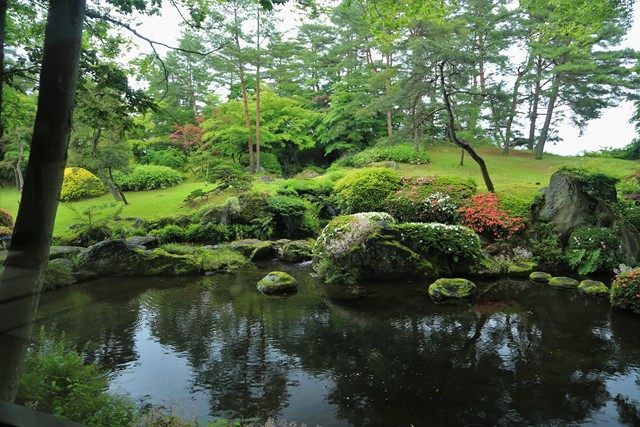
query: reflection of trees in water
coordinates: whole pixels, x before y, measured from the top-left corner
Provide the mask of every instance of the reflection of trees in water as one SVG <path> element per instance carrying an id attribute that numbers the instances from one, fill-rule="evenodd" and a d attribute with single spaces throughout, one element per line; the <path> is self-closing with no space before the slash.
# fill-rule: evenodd
<path id="1" fill-rule="evenodd" d="M 338 407 L 338 416 L 357 425 L 434 424 L 563 424 L 583 421 L 612 399 L 605 386 L 611 374 L 624 372 L 640 360 L 640 337 L 636 332 L 638 319 L 615 313 L 609 316 L 607 304 L 599 304 L 571 292 L 556 292 L 529 286 L 496 287 L 484 294 L 474 307 L 435 307 L 418 294 L 382 290 L 363 300 L 340 303 L 322 300 L 314 291 L 303 291 L 286 300 L 261 296 L 252 287 L 258 277 L 242 275 L 211 281 L 220 283 L 149 291 L 123 305 L 115 315 L 106 314 L 107 307 L 74 311 L 71 321 L 94 326 L 85 335 L 99 337 L 105 352 L 99 357 L 119 362 L 132 358 L 133 329 L 137 324 L 139 306 L 151 334 L 162 344 L 184 354 L 194 371 L 193 388 L 208 390 L 211 414 L 264 418 L 279 414 L 289 401 L 287 382 L 299 368 L 310 374 L 329 374 L 333 382 L 326 399 Z M 120 346 L 127 348 L 130 354 L 123 354 Z"/>

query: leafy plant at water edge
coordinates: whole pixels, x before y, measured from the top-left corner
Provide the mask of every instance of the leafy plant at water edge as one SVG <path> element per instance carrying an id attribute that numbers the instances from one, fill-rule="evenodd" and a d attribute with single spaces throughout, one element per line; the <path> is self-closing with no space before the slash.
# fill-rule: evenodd
<path id="1" fill-rule="evenodd" d="M 583 227 L 573 232 L 570 237 L 565 255 L 568 265 L 575 269 L 581 274 L 585 275 L 597 271 L 609 271 L 617 265 L 617 259 L 615 254 L 617 247 L 617 241 L 614 231 L 608 228 L 598 227 Z"/>
<path id="2" fill-rule="evenodd" d="M 50 413 L 77 422 L 91 426 L 125 426 L 133 424 L 136 419 L 136 407 L 128 398 L 107 393 L 108 380 L 105 372 L 93 364 L 86 364 L 84 356 L 80 352 L 67 348 L 64 335 L 59 338 L 47 338 L 42 328 L 37 339 L 29 349 L 27 355 L 16 401 L 39 411 Z"/>

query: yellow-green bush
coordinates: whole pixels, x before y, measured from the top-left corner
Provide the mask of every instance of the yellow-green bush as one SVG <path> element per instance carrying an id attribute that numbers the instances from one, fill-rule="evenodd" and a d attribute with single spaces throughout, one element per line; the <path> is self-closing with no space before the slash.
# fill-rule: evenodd
<path id="1" fill-rule="evenodd" d="M 64 180 L 62 186 L 60 197 L 60 201 L 70 201 L 100 196 L 106 193 L 107 190 L 103 183 L 93 174 L 84 168 L 73 167 L 65 168 L 64 175 Z"/>
<path id="2" fill-rule="evenodd" d="M 349 172 L 335 184 L 334 189 L 337 195 L 340 206 L 345 213 L 367 212 L 384 210 L 386 198 L 400 188 L 401 184 L 401 179 L 400 175 L 391 169 L 381 168 L 366 168 Z"/>

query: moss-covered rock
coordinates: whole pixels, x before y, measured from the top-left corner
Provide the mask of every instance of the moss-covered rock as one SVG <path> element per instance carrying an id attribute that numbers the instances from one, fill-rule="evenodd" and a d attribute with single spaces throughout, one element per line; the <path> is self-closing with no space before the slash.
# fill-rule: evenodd
<path id="1" fill-rule="evenodd" d="M 197 274 L 203 271 L 201 264 L 195 256 L 191 255 L 172 254 L 161 248 L 157 248 L 145 253 L 141 264 L 145 266 L 145 272 L 140 275 L 165 275 L 180 276 Z"/>
<path id="2" fill-rule="evenodd" d="M 312 259 L 312 251 L 313 247 L 311 242 L 306 240 L 296 240 L 294 241 L 287 241 L 280 247 L 279 254 L 279 259 L 287 262 L 298 263 L 310 260 Z"/>
<path id="3" fill-rule="evenodd" d="M 511 263 L 508 268 L 508 275 L 515 277 L 525 277 L 529 276 L 538 266 L 537 262 L 532 261 L 528 261 L 523 260 L 517 261 Z"/>
<path id="4" fill-rule="evenodd" d="M 584 280 L 578 285 L 578 289 L 582 292 L 589 295 L 596 296 L 609 296 L 609 290 L 603 282 L 591 280 Z"/>
<path id="5" fill-rule="evenodd" d="M 431 223 L 414 223 L 396 224 L 393 218 L 388 214 L 372 212 L 339 217 L 330 222 L 319 237 L 314 250 L 314 264 L 320 278 L 326 283 L 354 284 L 362 280 L 375 280 L 383 278 L 443 276 L 450 276 L 468 273 L 479 268 L 485 258 L 481 250 L 478 236 L 471 230 L 465 227 Z"/>
<path id="6" fill-rule="evenodd" d="M 437 280 L 429 286 L 428 293 L 432 300 L 437 303 L 469 299 L 475 296 L 477 289 L 475 284 L 467 279 L 454 278 L 452 279 L 442 278 Z"/>
<path id="7" fill-rule="evenodd" d="M 529 276 L 530 280 L 536 283 L 541 283 L 548 284 L 550 279 L 553 277 L 551 274 L 544 272 L 531 272 Z"/>
<path id="8" fill-rule="evenodd" d="M 43 290 L 52 290 L 58 288 L 69 286 L 75 283 L 75 280 L 72 271 L 72 261 L 64 258 L 60 258 L 49 261 L 45 272 L 43 282 Z"/>
<path id="9" fill-rule="evenodd" d="M 548 281 L 549 285 L 555 288 L 564 289 L 570 289 L 577 288 L 579 284 L 577 280 L 571 278 L 565 277 L 553 277 Z"/>
<path id="10" fill-rule="evenodd" d="M 255 239 L 248 239 L 246 240 L 241 240 L 232 242 L 229 244 L 229 248 L 240 253 L 251 261 L 268 260 L 272 260 L 277 257 L 278 253 L 275 243 L 268 241 L 263 241 Z"/>
<path id="11" fill-rule="evenodd" d="M 257 283 L 257 289 L 261 292 L 268 295 L 288 293 L 297 289 L 297 282 L 295 278 L 285 272 L 275 271 L 268 274 Z"/>
<path id="12" fill-rule="evenodd" d="M 82 252 L 86 250 L 86 248 L 79 246 L 51 246 L 49 253 L 49 259 L 51 260 L 61 258 L 73 258 L 77 256 Z"/>

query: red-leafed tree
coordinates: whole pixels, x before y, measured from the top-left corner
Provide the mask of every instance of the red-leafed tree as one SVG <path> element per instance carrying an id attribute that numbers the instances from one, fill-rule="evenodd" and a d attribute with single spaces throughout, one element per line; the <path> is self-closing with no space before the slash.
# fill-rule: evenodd
<path id="1" fill-rule="evenodd" d="M 201 117 L 196 117 L 197 124 L 174 125 L 175 131 L 168 136 L 171 140 L 181 145 L 185 151 L 189 151 L 199 146 L 202 142 L 203 130 L 200 125 L 204 119 Z"/>

